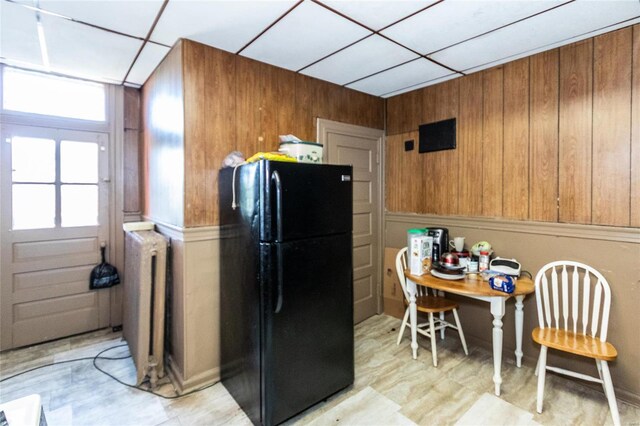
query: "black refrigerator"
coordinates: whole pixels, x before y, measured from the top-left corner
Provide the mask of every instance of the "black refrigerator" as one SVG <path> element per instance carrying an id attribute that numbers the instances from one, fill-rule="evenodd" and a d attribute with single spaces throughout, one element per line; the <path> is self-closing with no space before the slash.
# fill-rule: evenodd
<path id="1" fill-rule="evenodd" d="M 222 169 L 219 176 L 221 238 L 220 248 L 221 376 L 223 384 L 254 424 L 271 425 L 280 423 L 353 383 L 354 373 L 353 285 L 352 280 L 352 167 L 280 162 L 263 160 L 233 169 Z"/>

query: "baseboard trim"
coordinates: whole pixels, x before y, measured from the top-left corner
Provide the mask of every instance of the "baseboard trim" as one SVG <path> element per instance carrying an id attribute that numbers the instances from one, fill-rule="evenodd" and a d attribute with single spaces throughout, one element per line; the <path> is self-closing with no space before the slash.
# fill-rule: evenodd
<path id="1" fill-rule="evenodd" d="M 220 226 L 210 226 L 189 228 L 185 228 L 174 225 L 159 222 L 145 216 L 144 219 L 155 223 L 157 230 L 164 235 L 173 240 L 182 241 L 186 243 L 191 242 L 204 241 L 219 240 L 222 236 L 223 232 Z"/>
<path id="2" fill-rule="evenodd" d="M 206 386 L 214 384 L 220 381 L 220 369 L 219 367 L 211 369 L 185 380 L 178 367 L 170 355 L 167 355 L 167 365 L 166 371 L 177 390 L 180 395 Z"/>
<path id="3" fill-rule="evenodd" d="M 623 242 L 640 244 L 640 228 L 604 226 L 596 225 L 585 225 L 560 223 L 508 220 L 502 219 L 478 217 L 446 216 L 427 214 L 405 213 L 394 213 L 386 212 L 385 217 L 385 222 L 392 222 L 412 224 L 429 225 L 437 224 L 439 226 L 453 227 L 522 233 L 579 238 Z"/>

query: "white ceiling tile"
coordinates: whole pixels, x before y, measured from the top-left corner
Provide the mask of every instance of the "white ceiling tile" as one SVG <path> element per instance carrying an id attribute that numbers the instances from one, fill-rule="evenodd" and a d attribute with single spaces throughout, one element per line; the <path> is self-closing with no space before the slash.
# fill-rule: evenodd
<path id="1" fill-rule="evenodd" d="M 332 0 L 323 0 L 322 3 L 343 14 L 359 22 L 376 31 L 381 29 L 405 17 L 434 3 L 436 0 L 409 1 L 405 0 L 401 1 L 390 1 Z"/>
<path id="2" fill-rule="evenodd" d="M 439 78 L 425 82 L 410 86 L 381 95 L 383 98 L 387 98 L 411 91 L 419 89 L 425 87 L 433 85 L 449 80 L 457 78 L 463 76 L 457 73 L 453 73 L 440 78 Z"/>
<path id="3" fill-rule="evenodd" d="M 42 66 L 42 61 L 36 25 L 36 16 L 35 12 L 19 5 L 3 1 L 0 4 L 0 56 L 3 62 L 11 63 L 15 65 L 23 64 L 25 66 L 32 65 L 37 67 Z"/>
<path id="4" fill-rule="evenodd" d="M 422 54 L 430 53 L 518 20 L 535 14 L 561 4 L 568 0 L 527 0 L 515 1 L 511 0 L 483 1 L 454 0 L 442 2 L 399 23 L 383 31 L 381 33 Z"/>
<path id="5" fill-rule="evenodd" d="M 465 73 L 468 74 L 486 69 L 519 59 L 569 44 L 573 43 L 602 34 L 640 23 L 640 17 L 623 23 L 617 24 L 571 38 L 530 50 L 495 61 L 483 64 L 476 67 L 465 70 Z"/>
<path id="6" fill-rule="evenodd" d="M 39 0 L 40 9 L 111 30 L 138 37 L 146 37 L 158 13 L 163 2 L 162 0 L 129 0 L 125 1 L 103 0 Z M 18 0 L 19 2 L 34 7 L 35 0 Z"/>
<path id="7" fill-rule="evenodd" d="M 295 5 L 296 0 L 244 1 L 216 1 L 170 0 L 153 32 L 151 40 L 171 46 L 180 38 L 187 38 L 234 53 L 243 47 L 266 28 Z"/>
<path id="8" fill-rule="evenodd" d="M 297 7 L 243 51 L 241 55 L 284 68 L 292 70 L 298 70 L 321 58 L 372 33 L 362 27 L 312 2 L 304 2 Z"/>
<path id="9" fill-rule="evenodd" d="M 420 57 L 419 59 L 350 84 L 347 87 L 367 93 L 379 96 L 409 87 L 423 83 L 452 74 L 451 71 Z"/>
<path id="10" fill-rule="evenodd" d="M 456 69 L 464 71 L 490 63 L 499 62 L 504 59 L 582 35 L 586 33 L 630 19 L 640 16 L 640 2 L 633 0 L 591 1 L 585 0 L 571 3 L 482 36 L 443 50 L 429 56 L 439 62 Z"/>
<path id="11" fill-rule="evenodd" d="M 48 49 L 52 71 L 68 75 L 108 82 L 121 83 L 142 43 L 141 40 L 112 33 L 57 17 L 43 14 L 41 18 Z"/>
<path id="12" fill-rule="evenodd" d="M 170 49 L 164 46 L 158 45 L 154 43 L 147 43 L 136 60 L 126 79 L 126 82 L 140 85 L 144 84 L 149 76 L 155 69 L 169 51 Z"/>
<path id="13" fill-rule="evenodd" d="M 305 69 L 300 73 L 342 85 L 397 65 L 417 58 L 417 55 L 402 47 L 378 35 L 373 35 Z"/>

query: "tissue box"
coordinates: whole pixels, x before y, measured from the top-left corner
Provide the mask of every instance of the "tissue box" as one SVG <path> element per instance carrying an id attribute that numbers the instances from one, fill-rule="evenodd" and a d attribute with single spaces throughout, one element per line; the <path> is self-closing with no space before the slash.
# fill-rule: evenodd
<path id="1" fill-rule="evenodd" d="M 323 162 L 323 145 L 318 143 L 302 141 L 288 141 L 280 143 L 279 152 L 285 153 L 290 156 L 296 158 L 298 162 L 309 163 L 317 163 L 319 164 Z"/>

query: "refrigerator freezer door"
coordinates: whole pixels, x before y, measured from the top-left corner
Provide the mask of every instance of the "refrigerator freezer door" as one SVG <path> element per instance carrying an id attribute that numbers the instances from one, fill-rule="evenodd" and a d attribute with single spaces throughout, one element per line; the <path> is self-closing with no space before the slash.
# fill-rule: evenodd
<path id="1" fill-rule="evenodd" d="M 262 161 L 262 197 L 261 232 L 260 239 L 265 242 L 288 241 L 319 236 L 351 232 L 352 228 L 352 166 L 339 166 Z"/>
<path id="2" fill-rule="evenodd" d="M 264 350 L 263 355 L 263 388 L 265 401 L 262 424 L 278 424 L 353 383 L 354 375 L 354 344 L 351 233 L 278 244 L 264 244 L 263 252 L 268 257 L 263 264 L 268 265 L 271 279 L 263 283 L 263 310 L 265 317 L 263 333 Z"/>

